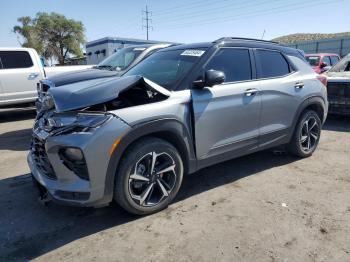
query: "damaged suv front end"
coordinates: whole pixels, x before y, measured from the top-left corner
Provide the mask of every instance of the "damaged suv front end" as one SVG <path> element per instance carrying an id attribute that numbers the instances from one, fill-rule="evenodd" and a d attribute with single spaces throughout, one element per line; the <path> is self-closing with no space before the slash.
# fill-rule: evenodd
<path id="1" fill-rule="evenodd" d="M 30 153 L 28 155 L 28 163 L 42 198 L 49 198 L 65 204 L 96 207 L 108 204 L 112 199 L 112 192 L 107 193 L 105 184 L 109 182 L 106 178 L 111 156 L 121 137 L 131 129 L 128 123 L 116 115 L 114 111 L 123 108 L 153 101 L 159 101 L 168 97 L 169 93 L 150 81 L 139 76 L 130 76 L 132 77 L 118 78 L 98 79 L 75 83 L 64 86 L 47 88 L 39 94 L 38 113 L 33 129 L 33 134 Z M 38 90 L 44 90 L 43 86 L 53 84 L 49 81 L 44 80 Z"/>
<path id="2" fill-rule="evenodd" d="M 329 114 L 340 115 L 345 115 L 350 116 L 350 53 L 341 60 L 332 68 L 328 72 L 324 73 L 328 80 L 327 89 L 329 105 Z"/>

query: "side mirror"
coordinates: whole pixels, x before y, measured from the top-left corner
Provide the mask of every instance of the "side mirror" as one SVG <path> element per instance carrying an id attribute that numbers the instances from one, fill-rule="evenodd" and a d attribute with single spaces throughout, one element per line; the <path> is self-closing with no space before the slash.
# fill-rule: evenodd
<path id="1" fill-rule="evenodd" d="M 202 77 L 192 83 L 197 88 L 211 87 L 222 83 L 225 81 L 225 75 L 222 71 L 212 70 L 207 70 L 204 75 L 204 79 L 203 81 Z"/>
<path id="2" fill-rule="evenodd" d="M 205 86 L 212 87 L 212 86 L 222 84 L 225 80 L 225 76 L 224 72 L 215 70 L 207 70 L 205 73 Z"/>

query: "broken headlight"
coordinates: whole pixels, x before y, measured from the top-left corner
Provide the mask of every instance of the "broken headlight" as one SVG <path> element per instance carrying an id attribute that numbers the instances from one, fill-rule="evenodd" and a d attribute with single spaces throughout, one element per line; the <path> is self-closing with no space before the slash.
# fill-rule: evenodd
<path id="1" fill-rule="evenodd" d="M 79 126 L 84 127 L 92 128 L 96 128 L 102 125 L 106 122 L 112 118 L 113 117 L 109 114 L 99 114 L 83 113 L 79 113 L 77 116 L 77 120 L 76 122 Z"/>
<path id="2" fill-rule="evenodd" d="M 79 113 L 75 115 L 70 114 L 62 115 L 58 114 L 54 115 L 47 120 L 47 129 L 56 130 L 59 132 L 57 133 L 72 131 L 78 131 L 82 132 L 87 131 L 91 129 L 99 127 L 112 118 L 112 115 L 108 114 L 88 113 Z"/>
<path id="3" fill-rule="evenodd" d="M 44 111 L 46 111 L 54 108 L 55 106 L 55 104 L 53 98 L 50 94 L 47 94 L 47 95 L 40 97 L 36 100 L 36 106 L 37 112 Z"/>

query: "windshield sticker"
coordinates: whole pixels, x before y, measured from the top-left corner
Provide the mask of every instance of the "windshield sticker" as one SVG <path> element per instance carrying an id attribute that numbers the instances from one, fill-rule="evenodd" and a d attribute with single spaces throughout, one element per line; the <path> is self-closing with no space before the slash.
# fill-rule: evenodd
<path id="1" fill-rule="evenodd" d="M 137 47 L 132 50 L 134 51 L 144 51 L 146 48 L 141 47 Z"/>
<path id="2" fill-rule="evenodd" d="M 199 57 L 203 55 L 205 51 L 201 50 L 189 49 L 191 50 L 185 50 L 185 51 L 181 53 L 181 55 L 188 56 L 194 56 Z"/>

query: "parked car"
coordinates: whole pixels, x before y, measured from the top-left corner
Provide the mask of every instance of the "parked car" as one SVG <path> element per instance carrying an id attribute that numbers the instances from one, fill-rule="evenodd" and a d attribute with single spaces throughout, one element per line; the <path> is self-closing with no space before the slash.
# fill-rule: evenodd
<path id="1" fill-rule="evenodd" d="M 339 62 L 340 58 L 338 54 L 324 53 L 319 53 L 317 54 L 306 54 L 305 56 L 307 60 L 312 67 L 315 72 L 319 74 L 320 74 L 328 70 Z"/>
<path id="2" fill-rule="evenodd" d="M 35 50 L 30 48 L 0 48 L 0 106 L 33 102 L 37 99 L 37 83 L 42 79 L 53 76 L 57 74 L 70 72 L 85 69 L 92 66 L 67 66 L 43 67 L 41 59 Z"/>
<path id="3" fill-rule="evenodd" d="M 49 88 L 43 99 L 43 104 L 33 128 L 33 138 L 28 163 L 35 182 L 44 200 L 51 199 L 66 204 L 97 207 L 106 205 L 114 199 L 129 212 L 142 215 L 156 212 L 168 206 L 179 191 L 183 175 L 223 161 L 280 145 L 286 145 L 289 151 L 299 157 L 308 157 L 312 155 L 318 144 L 328 108 L 326 87 L 320 82 L 325 78 L 314 73 L 300 51 L 268 41 L 237 38 L 222 38 L 213 42 L 181 45 L 165 48 L 148 57 L 129 70 L 121 77 L 93 79 L 64 85 L 59 88 Z M 56 84 L 43 80 L 42 85 Z"/>
<path id="4" fill-rule="evenodd" d="M 168 47 L 173 44 L 145 44 L 143 45 L 138 45 L 126 47 L 118 51 L 104 60 L 99 63 L 98 65 L 86 70 L 81 70 L 77 72 L 73 72 L 69 74 L 55 76 L 48 78 L 49 82 L 54 83 L 54 86 L 57 87 L 62 85 L 95 79 L 120 76 L 128 70 L 144 59 L 160 49 Z M 51 85 L 44 85 L 44 89 L 52 86 L 52 83 Z"/>
<path id="5" fill-rule="evenodd" d="M 330 69 L 325 75 L 328 79 L 327 89 L 328 93 L 329 109 L 329 113 L 331 114 L 346 115 L 350 115 L 350 54 L 349 54 L 339 61 L 339 63 Z"/>

